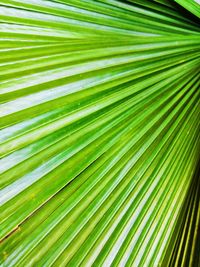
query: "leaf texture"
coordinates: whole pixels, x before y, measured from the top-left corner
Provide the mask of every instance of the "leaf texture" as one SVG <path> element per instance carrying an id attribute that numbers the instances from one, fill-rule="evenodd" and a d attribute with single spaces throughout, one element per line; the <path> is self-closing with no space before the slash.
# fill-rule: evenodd
<path id="1" fill-rule="evenodd" d="M 153 1 L 83 0 L 1 0 L 0 7 L 0 157 L 0 214 L 1 228 L 0 261 L 3 266 L 106 266 L 153 266 L 198 266 L 199 192 L 199 178 L 196 170 L 199 162 L 200 126 L 200 5 L 194 1 L 157 0 Z"/>

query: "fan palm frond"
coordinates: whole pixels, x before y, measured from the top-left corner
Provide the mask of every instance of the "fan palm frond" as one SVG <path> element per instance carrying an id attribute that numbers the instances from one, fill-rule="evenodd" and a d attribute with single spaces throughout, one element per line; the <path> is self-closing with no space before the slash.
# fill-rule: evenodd
<path id="1" fill-rule="evenodd" d="M 197 168 L 199 160 L 200 131 L 200 5 L 196 1 L 168 0 L 143 1 L 93 0 L 0 0 L 0 112 L 1 116 L 0 127 L 0 170 L 1 262 L 2 266 L 132 266 L 136 267 L 179 266 L 197 266 L 198 262 L 199 182 Z"/>

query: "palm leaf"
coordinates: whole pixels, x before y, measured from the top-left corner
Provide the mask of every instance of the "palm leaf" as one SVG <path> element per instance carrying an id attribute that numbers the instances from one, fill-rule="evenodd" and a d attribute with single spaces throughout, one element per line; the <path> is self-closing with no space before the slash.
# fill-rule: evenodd
<path id="1" fill-rule="evenodd" d="M 0 81 L 0 102 L 1 125 L 0 137 L 1 173 L 0 186 L 1 242 L 0 251 L 2 266 L 165 266 L 197 266 L 199 261 L 198 255 L 199 195 L 199 182 L 197 169 L 199 158 L 199 135 L 200 39 L 200 5 L 193 1 L 181 1 L 161 0 L 157 1 L 77 0 L 2 0 L 0 4 Z"/>

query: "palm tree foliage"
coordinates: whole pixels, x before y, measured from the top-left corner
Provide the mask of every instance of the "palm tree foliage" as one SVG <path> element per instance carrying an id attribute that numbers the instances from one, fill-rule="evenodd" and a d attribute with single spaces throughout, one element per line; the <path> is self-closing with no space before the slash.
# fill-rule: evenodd
<path id="1" fill-rule="evenodd" d="M 1 107 L 0 136 L 1 174 L 0 183 L 1 245 L 0 249 L 2 266 L 150 266 L 198 266 L 198 226 L 200 215 L 198 172 L 195 173 L 199 158 L 200 100 L 200 7 L 197 1 L 147 0 L 98 0 L 1 0 L 0 5 L 0 93 Z"/>

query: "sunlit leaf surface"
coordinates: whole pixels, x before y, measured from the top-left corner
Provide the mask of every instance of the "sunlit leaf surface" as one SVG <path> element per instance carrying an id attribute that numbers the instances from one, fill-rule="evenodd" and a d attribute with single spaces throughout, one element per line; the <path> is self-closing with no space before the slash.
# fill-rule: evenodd
<path id="1" fill-rule="evenodd" d="M 0 0 L 0 157 L 0 223 L 0 266 L 28 267 L 51 266 L 102 266 L 159 267 L 198 266 L 200 241 L 198 234 L 200 215 L 198 163 L 199 159 L 200 137 L 200 8 L 198 1 L 190 0 L 128 0 Z"/>

